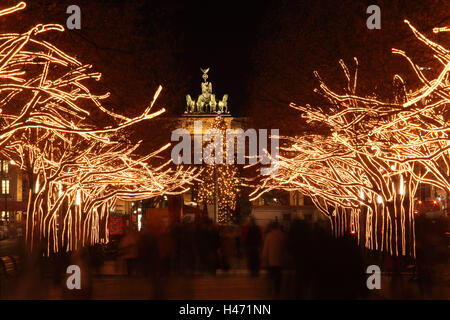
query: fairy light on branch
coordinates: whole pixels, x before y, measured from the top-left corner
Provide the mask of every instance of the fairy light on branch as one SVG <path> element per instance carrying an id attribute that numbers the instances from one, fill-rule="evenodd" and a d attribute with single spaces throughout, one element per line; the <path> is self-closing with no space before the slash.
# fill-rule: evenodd
<path id="1" fill-rule="evenodd" d="M 219 164 L 213 163 L 207 166 L 200 177 L 201 181 L 199 185 L 198 194 L 199 201 L 208 204 L 214 205 L 215 197 L 217 202 L 218 210 L 217 223 L 230 223 L 233 219 L 233 212 L 236 207 L 237 197 L 240 183 L 236 166 L 225 163 L 227 156 L 226 152 L 223 152 L 223 164 Z M 225 132 L 227 129 L 226 123 L 222 117 L 219 116 L 215 118 L 211 129 L 217 129 L 221 134 L 223 146 L 226 144 L 226 136 Z M 204 161 L 212 162 L 212 159 L 217 156 L 211 151 L 210 159 Z M 217 186 L 217 197 L 216 194 L 216 184 Z M 213 140 L 211 144 L 215 143 Z"/>
<path id="2" fill-rule="evenodd" d="M 450 54 L 448 50 L 424 36 L 406 20 L 415 37 L 431 49 L 442 68 L 433 79 L 428 79 L 417 65 L 402 51 L 393 49 L 393 53 L 405 57 L 415 72 L 422 85 L 416 90 L 408 91 L 402 78 L 398 75 L 394 76 L 393 101 L 383 101 L 372 95 L 360 96 L 356 94 L 357 72 L 352 76 L 346 65 L 340 61 L 348 83 L 344 94 L 334 92 L 316 75 L 320 83 L 320 92 L 330 103 L 331 107 L 326 109 L 318 107 L 290 105 L 300 111 L 308 123 L 318 123 L 328 128 L 332 134 L 327 136 L 286 137 L 290 147 L 284 149 L 285 155 L 280 157 L 280 168 L 277 174 L 265 178 L 252 194 L 255 198 L 272 189 L 296 190 L 310 196 L 317 207 L 330 219 L 335 234 L 340 234 L 346 215 L 357 216 L 356 221 L 365 220 L 365 246 L 371 249 L 386 251 L 396 255 L 409 253 L 415 255 L 414 199 L 419 183 L 430 184 L 450 192 L 450 127 L 448 118 Z M 350 218 L 352 233 L 359 226 Z M 435 28 L 434 32 L 447 32 L 449 28 Z"/>
<path id="3" fill-rule="evenodd" d="M 34 194 L 30 188 L 28 203 L 26 237 L 28 246 L 32 251 L 38 242 L 45 241 L 48 253 L 63 250 L 75 250 L 85 245 L 108 241 L 107 227 L 103 227 L 103 234 L 100 233 L 100 225 L 106 226 L 110 210 L 118 200 L 138 200 L 165 194 L 178 194 L 186 191 L 198 173 L 193 169 L 172 166 L 170 161 L 157 164 L 157 155 L 167 149 L 167 145 L 152 153 L 141 156 L 136 153 L 139 143 L 132 147 L 117 138 L 119 130 L 127 129 L 140 122 L 151 119 L 165 112 L 164 108 L 154 111 L 153 107 L 162 89 L 160 85 L 152 100 L 142 113 L 135 117 L 127 117 L 110 110 L 102 103 L 110 93 L 98 95 L 91 93 L 89 81 L 99 81 L 102 74 L 91 71 L 92 66 L 81 62 L 41 38 L 49 32 L 64 32 L 64 27 L 57 24 L 39 24 L 24 33 L 0 33 L 0 116 L 2 123 L 0 130 L 0 152 L 15 162 L 21 170 L 28 173 L 35 179 Z M 103 113 L 110 124 L 99 127 L 91 116 L 95 111 Z M 26 4 L 22 2 L 17 5 L 0 11 L 0 16 L 11 14 L 26 8 Z"/>

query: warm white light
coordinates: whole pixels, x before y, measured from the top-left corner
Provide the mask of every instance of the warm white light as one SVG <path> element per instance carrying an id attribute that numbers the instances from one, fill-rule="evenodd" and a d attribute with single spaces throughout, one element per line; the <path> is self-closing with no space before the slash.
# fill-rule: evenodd
<path id="1" fill-rule="evenodd" d="M 63 193 L 62 190 L 62 186 L 63 185 L 59 184 L 58 196 L 61 197 Z"/>
<path id="2" fill-rule="evenodd" d="M 400 184 L 399 193 L 402 195 L 406 194 L 405 193 L 404 186 L 403 177 L 404 176 L 400 175 Z"/>
<path id="3" fill-rule="evenodd" d="M 142 214 L 138 214 L 137 218 L 138 230 L 139 231 L 141 230 L 142 226 Z"/>
<path id="4" fill-rule="evenodd" d="M 138 155 L 135 150 L 139 147 L 119 138 L 116 132 L 154 118 L 163 113 L 165 109 L 151 111 L 162 89 L 160 85 L 152 100 L 140 114 L 130 118 L 107 109 L 102 102 L 110 93 L 91 94 L 89 82 L 100 80 L 102 74 L 92 71 L 92 65 L 83 63 L 42 39 L 47 32 L 64 32 L 64 26 L 56 24 L 38 24 L 29 30 L 24 29 L 22 33 L 0 32 L 0 76 L 2 80 L 0 94 L 0 114 L 5 120 L 0 127 L 0 141 L 2 152 L 9 160 L 4 159 L 1 166 L 6 173 L 9 165 L 16 165 L 25 171 L 33 173 L 33 179 L 29 181 L 28 192 L 35 195 L 28 197 L 29 221 L 25 227 L 27 247 L 31 251 L 36 250 L 35 243 L 47 239 L 46 255 L 64 249 L 68 251 L 77 250 L 82 246 L 98 243 L 108 243 L 109 231 L 99 225 L 106 222 L 109 213 L 113 212 L 117 201 L 137 201 L 163 195 L 181 194 L 188 190 L 187 185 L 198 176 L 196 168 L 171 167 L 171 160 L 154 167 L 151 159 L 171 147 L 170 143 L 149 154 Z M 92 111 L 94 115 L 98 112 L 111 119 L 105 122 L 115 125 L 101 126 L 92 126 L 90 116 Z M 2 22 L 5 16 L 26 8 L 24 1 L 13 7 L 5 8 L 0 4 L 0 15 Z M 9 194 L 9 180 L 3 179 L 1 185 L 3 194 Z M 42 94 L 42 99 L 36 100 L 36 93 Z M 80 207 L 85 202 L 86 206 L 81 213 Z M 33 159 L 31 167 L 27 159 Z M 7 25 L 15 25 L 13 21 Z"/>
<path id="5" fill-rule="evenodd" d="M 77 190 L 76 197 L 75 205 L 80 205 L 81 203 L 81 191 L 79 190 Z"/>
<path id="6" fill-rule="evenodd" d="M 378 195 L 377 200 L 377 202 L 381 204 L 382 202 L 383 204 L 383 199 L 381 195 Z"/>

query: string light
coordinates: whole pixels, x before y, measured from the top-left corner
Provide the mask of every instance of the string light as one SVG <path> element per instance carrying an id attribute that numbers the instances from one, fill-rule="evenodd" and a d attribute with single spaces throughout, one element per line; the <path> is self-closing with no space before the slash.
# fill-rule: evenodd
<path id="1" fill-rule="evenodd" d="M 401 195 L 405 195 L 405 191 L 404 186 L 403 176 L 401 175 L 400 174 L 400 179 L 399 194 Z"/>
<path id="2" fill-rule="evenodd" d="M 81 191 L 79 190 L 76 191 L 76 196 L 75 205 L 77 205 L 77 206 L 81 205 Z"/>
<path id="3" fill-rule="evenodd" d="M 386 251 L 395 255 L 410 253 L 415 256 L 415 229 L 413 200 L 420 184 L 428 184 L 450 192 L 450 128 L 447 109 L 450 102 L 450 51 L 431 41 L 406 21 L 415 37 L 431 49 L 443 69 L 433 79 L 429 80 L 403 51 L 393 49 L 393 53 L 403 56 L 410 64 L 422 85 L 417 90 L 407 91 L 403 79 L 397 74 L 394 78 L 394 101 L 383 101 L 373 95 L 360 96 L 356 94 L 357 72 L 352 75 L 342 60 L 340 62 L 347 79 L 348 84 L 343 94 L 336 93 L 327 86 L 315 72 L 320 84 L 320 90 L 316 90 L 331 103 L 326 109 L 291 104 L 309 124 L 318 124 L 329 129 L 331 135 L 307 135 L 299 137 L 284 137 L 287 146 L 280 157 L 278 172 L 261 180 L 251 195 L 253 200 L 272 189 L 283 189 L 289 191 L 298 191 L 310 197 L 319 210 L 329 219 L 335 235 L 344 235 L 347 227 L 357 232 L 359 241 L 360 221 L 364 222 L 364 244 L 369 249 Z M 448 28 L 435 28 L 434 32 L 448 31 Z"/>
<path id="4" fill-rule="evenodd" d="M 186 192 L 199 173 L 193 168 L 173 167 L 169 161 L 160 163 L 158 154 L 169 148 L 170 143 L 152 153 L 141 156 L 137 153 L 140 143 L 133 145 L 123 139 L 123 130 L 143 121 L 152 119 L 164 112 L 165 108 L 155 111 L 151 111 L 163 87 L 159 87 L 150 103 L 141 114 L 135 117 L 126 117 L 110 110 L 102 104 L 109 94 L 95 95 L 90 90 L 87 81 L 99 81 L 102 74 L 91 71 L 92 65 L 83 64 L 46 41 L 39 40 L 36 35 L 55 31 L 63 33 L 64 27 L 57 24 L 39 24 L 22 34 L 8 33 L 0 34 L 0 76 L 2 83 L 0 90 L 0 116 L 2 120 L 0 131 L 1 153 L 16 163 L 20 169 L 36 177 L 35 194 L 30 190 L 28 201 L 26 232 L 27 245 L 31 251 L 39 242 L 47 244 L 47 254 L 61 250 L 75 250 L 85 245 L 109 242 L 107 223 L 110 211 L 118 200 L 135 201 L 165 194 L 170 195 Z M 110 124 L 99 128 L 92 116 L 96 112 L 101 112 Z M 26 8 L 26 4 L 22 2 L 14 7 L 0 11 L 0 17 Z"/>
<path id="5" fill-rule="evenodd" d="M 199 201 L 205 203 L 214 205 L 214 201 L 216 200 L 218 209 L 217 220 L 218 223 L 230 223 L 233 219 L 233 212 L 236 208 L 237 194 L 239 191 L 239 186 L 240 182 L 238 176 L 238 172 L 236 166 L 224 163 L 227 156 L 225 150 L 223 153 L 224 164 L 217 164 L 213 163 L 207 166 L 203 172 L 200 178 L 202 181 L 199 187 L 198 194 Z M 219 116 L 215 118 L 211 129 L 218 129 L 222 134 L 224 146 L 226 142 L 225 133 L 227 129 L 226 123 L 222 117 Z M 210 155 L 212 159 L 215 155 L 212 153 Z M 216 194 L 216 185 L 217 187 L 217 197 Z"/>
<path id="6" fill-rule="evenodd" d="M 378 195 L 377 198 L 377 202 L 380 204 L 384 203 L 383 202 L 383 197 L 380 195 Z"/>

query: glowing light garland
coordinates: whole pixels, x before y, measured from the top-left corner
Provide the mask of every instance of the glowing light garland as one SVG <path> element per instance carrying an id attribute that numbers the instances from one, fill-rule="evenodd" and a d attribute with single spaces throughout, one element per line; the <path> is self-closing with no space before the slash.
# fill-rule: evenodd
<path id="1" fill-rule="evenodd" d="M 106 109 L 101 103 L 109 94 L 99 96 L 92 94 L 88 88 L 83 82 L 89 80 L 100 81 L 101 73 L 89 72 L 91 65 L 84 65 L 79 61 L 63 52 L 48 42 L 39 40 L 38 35 L 51 31 L 64 32 L 63 26 L 55 24 L 44 25 L 40 24 L 23 34 L 0 34 L 0 105 L 2 125 L 0 132 L 0 146 L 4 145 L 16 132 L 26 128 L 37 128 L 55 130 L 59 132 L 76 133 L 87 138 L 108 141 L 108 137 L 102 134 L 114 132 L 132 125 L 140 121 L 150 119 L 164 112 L 162 109 L 152 113 L 151 110 L 162 88 L 158 89 L 151 103 L 140 116 L 129 118 Z M 99 128 L 88 122 L 91 113 L 89 109 L 99 109 L 120 124 Z M 25 8 L 26 4 L 23 2 L 12 8 L 0 11 L 0 16 L 14 12 Z"/>
<path id="2" fill-rule="evenodd" d="M 108 94 L 97 96 L 91 93 L 85 81 L 100 80 L 100 73 L 89 73 L 90 65 L 84 65 L 47 42 L 38 40 L 37 35 L 49 31 L 65 31 L 62 26 L 54 24 L 40 25 L 23 34 L 0 34 L 0 152 L 12 160 L 26 173 L 30 176 L 32 185 L 29 192 L 26 235 L 27 246 L 32 249 L 43 243 L 47 254 L 61 250 L 75 250 L 85 245 L 108 241 L 107 223 L 110 210 L 118 200 L 135 201 L 163 194 L 177 194 L 189 190 L 188 186 L 197 176 L 196 169 L 172 168 L 169 161 L 156 166 L 149 163 L 158 159 L 158 154 L 168 148 L 169 144 L 150 154 L 143 156 L 135 155 L 139 144 L 130 147 L 130 142 L 119 139 L 119 131 L 145 120 L 151 119 L 163 113 L 164 109 L 153 112 L 151 110 L 162 88 L 158 89 L 151 103 L 140 116 L 129 118 L 106 109 L 101 102 Z M 105 127 L 97 127 L 90 117 L 91 110 L 98 110 L 105 114 L 113 124 Z M 25 8 L 26 4 L 22 2 L 16 6 L 0 11 L 0 17 Z"/>
<path id="3" fill-rule="evenodd" d="M 209 204 L 214 204 L 216 183 L 217 185 L 217 202 L 218 210 L 217 223 L 230 223 L 233 219 L 233 211 L 236 207 L 237 195 L 239 191 L 239 185 L 240 183 L 236 166 L 225 163 L 227 155 L 225 150 L 223 153 L 223 164 L 215 164 L 207 165 L 200 178 L 202 182 L 199 187 L 198 197 L 200 201 Z M 226 145 L 226 133 L 227 127 L 223 118 L 219 116 L 215 118 L 212 128 L 219 130 L 222 135 L 222 145 Z M 210 158 L 211 162 L 215 155 L 211 151 Z"/>
<path id="4" fill-rule="evenodd" d="M 448 107 L 450 102 L 449 72 L 450 68 L 450 52 L 427 38 L 407 22 L 417 39 L 430 48 L 443 68 L 436 78 L 429 80 L 404 52 L 394 49 L 393 53 L 402 55 L 411 65 L 423 86 L 408 94 L 402 77 L 395 75 L 394 80 L 394 101 L 383 101 L 371 96 L 356 95 L 357 72 L 352 76 L 344 62 L 340 61 L 348 83 L 345 94 L 335 93 L 316 75 L 320 83 L 320 93 L 331 103 L 330 108 L 290 105 L 300 111 L 308 123 L 319 123 L 332 133 L 328 136 L 314 135 L 284 138 L 291 147 L 284 148 L 285 153 L 280 158 L 279 169 L 277 173 L 264 179 L 252 194 L 255 198 L 272 189 L 296 190 L 310 196 L 319 210 L 329 218 L 335 235 L 342 235 L 347 232 L 358 235 L 358 242 L 364 236 L 364 245 L 369 249 L 386 251 L 394 255 L 415 255 L 414 199 L 419 183 L 429 184 L 450 192 L 450 128 Z M 447 28 L 436 28 L 433 32 L 448 31 Z"/>

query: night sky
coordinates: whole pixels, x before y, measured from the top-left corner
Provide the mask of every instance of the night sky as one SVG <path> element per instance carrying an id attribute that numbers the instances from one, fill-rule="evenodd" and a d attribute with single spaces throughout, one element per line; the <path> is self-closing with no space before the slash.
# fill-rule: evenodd
<path id="1" fill-rule="evenodd" d="M 360 86 L 366 92 L 389 92 L 394 73 L 402 73 L 406 80 L 415 78 L 406 62 L 392 55 L 391 47 L 407 50 L 412 56 L 420 58 L 419 63 L 427 66 L 426 54 L 403 22 L 405 18 L 410 19 L 418 29 L 434 37 L 431 27 L 447 25 L 449 21 L 449 1 L 438 0 L 422 1 L 375 1 L 381 7 L 381 30 L 367 30 L 367 6 L 375 2 L 347 0 L 337 1 L 326 0 L 219 1 L 175 1 L 171 0 L 151 1 L 140 0 L 116 1 L 103 0 L 55 1 L 36 0 L 28 3 L 27 9 L 20 15 L 21 23 L 14 22 L 12 18 L 4 19 L 0 27 L 17 28 L 23 32 L 36 23 L 59 23 L 65 25 L 67 5 L 78 4 L 82 12 L 82 30 L 68 30 L 50 40 L 85 63 L 90 63 L 103 74 L 102 84 L 112 95 L 108 103 L 115 109 L 132 113 L 146 105 L 160 83 L 165 88 L 157 103 L 167 108 L 169 115 L 180 115 L 185 109 L 185 97 L 188 93 L 196 99 L 200 93 L 201 73 L 200 68 L 210 67 L 209 79 L 213 84 L 213 91 L 219 99 L 228 92 L 231 112 L 236 116 L 249 116 L 264 127 L 282 126 L 289 119 L 296 118 L 296 112 L 289 108 L 289 103 L 322 103 L 312 91 L 319 85 L 312 74 L 315 69 L 336 90 L 345 86 L 345 79 L 339 67 L 339 59 L 343 59 L 352 69 L 354 56 L 359 58 Z M 449 41 L 440 36 L 439 41 Z M 9 5 L 17 1 L 7 0 Z"/>
<path id="2" fill-rule="evenodd" d="M 248 89 L 248 83 L 252 77 L 252 54 L 257 41 L 261 18 L 267 6 L 266 2 L 240 1 L 148 1 L 147 15 L 150 21 L 155 13 L 165 7 L 169 13 L 167 17 L 171 21 L 174 33 L 180 46 L 178 58 L 185 64 L 186 76 L 192 79 L 188 85 L 190 95 L 195 97 L 200 93 L 201 73 L 200 68 L 210 68 L 209 79 L 213 84 L 213 90 L 218 98 L 229 92 L 232 105 L 242 105 L 248 102 L 246 98 L 249 94 Z M 184 103 L 184 95 L 182 97 Z"/>

